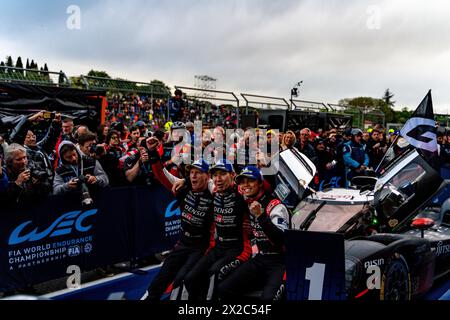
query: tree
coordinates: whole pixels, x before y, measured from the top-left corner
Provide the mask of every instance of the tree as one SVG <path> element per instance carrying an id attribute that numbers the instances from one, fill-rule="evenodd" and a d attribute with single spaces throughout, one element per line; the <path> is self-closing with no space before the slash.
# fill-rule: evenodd
<path id="1" fill-rule="evenodd" d="M 9 67 L 14 67 L 13 63 L 12 58 L 13 57 L 9 56 L 8 55 L 7 60 L 6 66 Z"/>
<path id="2" fill-rule="evenodd" d="M 397 101 L 392 101 L 392 99 L 394 96 L 394 94 L 390 92 L 390 91 L 389 87 L 385 92 L 383 97 L 382 98 L 386 105 L 392 108 L 393 108 L 396 102 Z"/>
<path id="3" fill-rule="evenodd" d="M 150 84 L 153 85 L 154 91 L 156 93 L 169 96 L 171 95 L 171 90 L 164 82 L 160 80 L 155 79 L 151 81 Z"/>
<path id="4" fill-rule="evenodd" d="M 21 57 L 19 56 L 17 59 L 16 64 L 16 68 L 23 69 L 23 65 Z M 24 71 L 17 70 L 17 73 L 23 75 L 24 77 Z"/>
<path id="5" fill-rule="evenodd" d="M 30 69 L 30 65 L 29 60 L 27 57 L 26 68 L 26 69 Z"/>
<path id="6" fill-rule="evenodd" d="M 104 71 L 90 70 L 87 75 L 92 77 L 96 77 L 107 78 L 111 79 L 111 77 Z"/>
<path id="7" fill-rule="evenodd" d="M 50 80 L 50 74 L 47 72 L 49 71 L 47 65 L 47 63 L 45 63 L 43 68 L 41 68 L 41 75 L 47 79 L 48 80 Z"/>
<path id="8" fill-rule="evenodd" d="M 5 67 L 5 63 L 2 61 L 0 64 L 0 74 L 4 74 L 5 73 L 5 69 L 2 67 Z"/>

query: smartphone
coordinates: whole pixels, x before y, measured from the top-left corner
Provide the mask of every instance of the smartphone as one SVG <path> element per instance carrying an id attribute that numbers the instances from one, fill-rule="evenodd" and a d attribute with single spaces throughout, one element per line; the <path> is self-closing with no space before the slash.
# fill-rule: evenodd
<path id="1" fill-rule="evenodd" d="M 44 113 L 44 119 L 47 120 L 52 120 L 54 118 L 55 114 L 56 113 L 47 111 L 45 112 Z"/>

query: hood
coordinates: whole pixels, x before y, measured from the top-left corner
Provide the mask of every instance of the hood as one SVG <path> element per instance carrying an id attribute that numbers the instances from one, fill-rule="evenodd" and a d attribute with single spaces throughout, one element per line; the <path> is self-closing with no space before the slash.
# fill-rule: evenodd
<path id="1" fill-rule="evenodd" d="M 65 164 L 65 163 L 62 157 L 61 152 L 61 148 L 65 145 L 73 145 L 75 147 L 80 160 L 81 160 L 82 156 L 82 152 L 79 149 L 73 142 L 69 141 L 64 141 L 60 143 L 58 147 L 59 162 L 59 166 L 61 164 Z"/>

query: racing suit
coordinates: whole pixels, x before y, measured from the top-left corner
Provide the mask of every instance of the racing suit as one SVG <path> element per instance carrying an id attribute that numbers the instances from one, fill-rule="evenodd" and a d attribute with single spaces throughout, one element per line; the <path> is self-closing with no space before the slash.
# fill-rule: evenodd
<path id="1" fill-rule="evenodd" d="M 211 239 L 212 230 L 213 215 L 212 211 L 213 197 L 207 187 L 204 191 L 194 192 L 189 185 L 176 196 L 182 209 L 181 222 L 181 237 L 165 261 L 159 273 L 149 287 L 146 300 L 153 301 L 159 301 L 164 292 L 172 282 L 173 286 L 171 299 L 177 299 L 184 276 L 204 254 L 208 247 Z M 161 162 L 157 160 L 159 157 L 156 152 L 151 152 L 150 159 L 155 176 L 167 189 L 171 190 L 174 182 L 178 179 L 162 168 Z"/>
<path id="2" fill-rule="evenodd" d="M 185 277 L 185 285 L 188 292 L 188 298 L 191 300 L 198 300 L 204 298 L 205 294 L 204 290 L 208 285 L 208 276 L 209 278 L 209 286 L 206 297 L 211 300 L 214 294 L 215 282 L 223 280 L 232 271 L 250 258 L 251 252 L 251 246 L 249 238 L 250 229 L 249 214 L 249 210 L 247 204 L 234 185 L 227 190 L 223 193 L 215 193 L 213 206 L 214 212 L 214 220 L 216 231 L 216 235 L 214 247 L 205 255 Z"/>
<path id="3" fill-rule="evenodd" d="M 219 296 L 224 300 L 235 298 L 242 293 L 248 292 L 249 288 L 262 289 L 262 295 L 259 297 L 263 300 L 278 300 L 282 297 L 284 290 L 283 276 L 285 272 L 284 253 L 284 230 L 288 229 L 289 214 L 287 208 L 277 199 L 270 195 L 266 192 L 262 191 L 254 198 L 245 199 L 249 205 L 254 201 L 258 201 L 261 205 L 263 213 L 257 218 L 251 214 L 251 225 L 255 243 L 258 249 L 258 253 L 251 259 L 235 271 L 227 278 L 219 284 Z"/>

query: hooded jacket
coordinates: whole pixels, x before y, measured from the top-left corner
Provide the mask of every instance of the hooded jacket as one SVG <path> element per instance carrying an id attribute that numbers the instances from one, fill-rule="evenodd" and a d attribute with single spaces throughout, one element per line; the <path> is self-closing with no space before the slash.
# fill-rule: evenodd
<path id="1" fill-rule="evenodd" d="M 73 179 L 78 178 L 81 176 L 91 175 L 97 177 L 97 182 L 95 185 L 99 187 L 105 187 L 109 185 L 109 180 L 106 174 L 100 164 L 97 160 L 89 157 L 83 156 L 80 150 L 70 141 L 63 141 L 58 148 L 58 154 L 60 154 L 62 146 L 71 144 L 71 145 L 75 146 L 78 156 L 78 162 L 77 166 L 69 164 L 64 161 L 62 155 L 60 158 L 60 162 L 57 168 L 53 184 L 54 194 L 63 194 L 72 191 L 68 186 L 69 182 Z M 91 189 L 92 185 L 87 186 Z"/>

